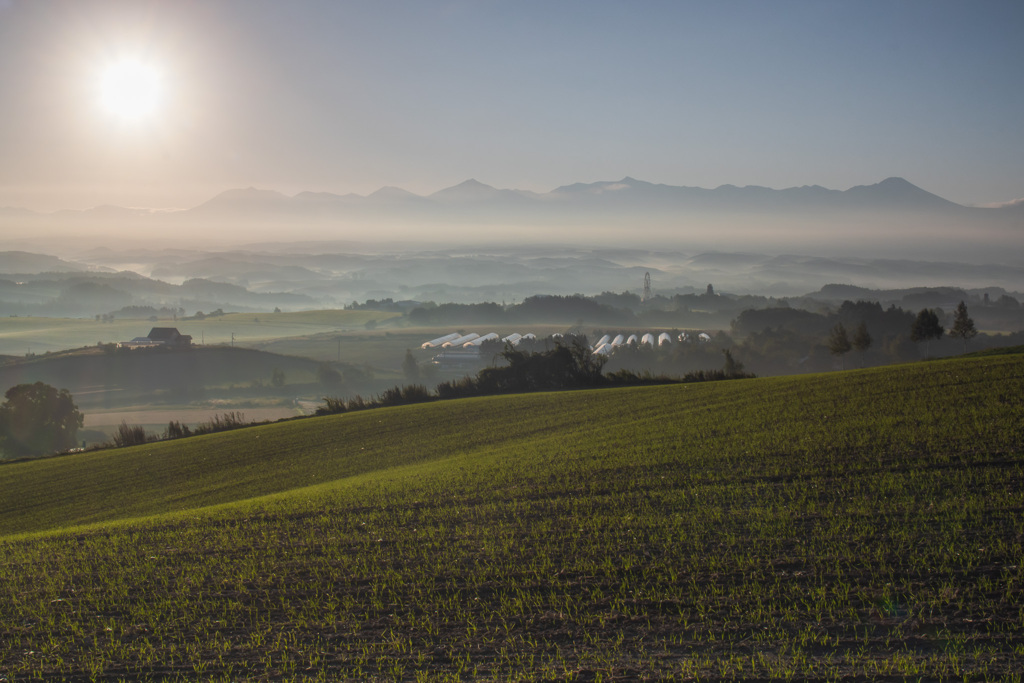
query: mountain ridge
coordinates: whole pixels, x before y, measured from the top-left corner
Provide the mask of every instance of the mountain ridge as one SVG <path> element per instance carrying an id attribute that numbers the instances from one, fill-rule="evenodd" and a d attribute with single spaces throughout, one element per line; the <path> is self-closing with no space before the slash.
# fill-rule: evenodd
<path id="1" fill-rule="evenodd" d="M 737 244 L 762 249 L 808 249 L 879 254 L 928 252 L 929 257 L 990 259 L 1018 252 L 1024 232 L 1024 209 L 1015 204 L 990 208 L 961 206 L 899 178 L 893 176 L 877 183 L 838 190 L 812 185 L 778 189 L 756 186 L 721 185 L 713 189 L 652 183 L 626 175 L 616 180 L 564 185 L 545 193 L 497 188 L 472 179 L 424 196 L 396 187 L 383 187 L 368 195 L 302 192 L 291 195 L 272 189 L 254 187 L 229 189 L 190 209 L 156 211 L 110 207 L 14 217 L 0 215 L 0 225 L 7 234 L 29 242 L 42 234 L 63 234 L 65 241 L 102 234 L 113 241 L 155 238 L 175 245 L 190 240 L 227 245 L 243 240 L 265 240 L 286 235 L 305 240 L 340 239 L 423 244 L 538 241 L 572 244 L 579 242 L 620 246 L 686 244 L 692 248 L 733 249 Z"/>
<path id="2" fill-rule="evenodd" d="M 301 192 L 291 197 L 272 190 L 258 190 L 254 188 L 227 190 L 185 213 L 231 204 L 240 209 L 265 211 L 269 209 L 294 209 L 301 203 L 340 208 L 407 206 L 479 209 L 489 204 L 506 208 L 521 207 L 609 208 L 614 205 L 630 208 L 642 206 L 655 209 L 711 211 L 852 210 L 974 212 L 979 210 L 1004 214 L 1013 203 L 989 208 L 964 206 L 927 191 L 901 177 L 892 176 L 874 184 L 854 186 L 846 190 L 836 190 L 817 185 L 805 185 L 778 189 L 754 185 L 740 186 L 725 184 L 712 188 L 677 186 L 640 180 L 627 175 L 619 180 L 563 185 L 546 192 L 496 188 L 472 178 L 426 195 L 419 195 L 397 187 L 383 187 L 368 195 Z"/>
<path id="3" fill-rule="evenodd" d="M 253 187 L 227 189 L 192 207 L 162 213 L 196 213 L 237 209 L 296 209 L 300 206 L 333 207 L 396 203 L 444 204 L 449 206 L 464 203 L 480 204 L 492 201 L 545 204 L 569 203 L 586 197 L 603 199 L 628 197 L 636 202 L 660 201 L 681 204 L 696 204 L 700 208 L 730 208 L 726 205 L 763 204 L 776 207 L 796 205 L 802 203 L 847 208 L 870 204 L 886 208 L 927 208 L 951 210 L 979 210 L 1000 211 L 1020 208 L 1024 200 L 1015 200 L 979 207 L 962 205 L 925 190 L 901 177 L 891 176 L 875 184 L 854 186 L 846 190 L 831 189 L 815 184 L 776 189 L 764 186 L 723 184 L 713 188 L 672 185 L 639 180 L 628 175 L 619 180 L 571 183 L 543 192 L 493 187 L 473 178 L 425 195 L 420 195 L 395 186 L 384 186 L 366 195 L 354 193 L 340 194 L 322 191 L 302 191 L 290 196 L 277 190 Z M 7 206 L 0 208 L 0 214 L 8 216 L 97 214 L 121 212 L 137 214 L 150 213 L 156 210 L 106 204 L 83 210 L 63 209 L 47 213 L 19 207 Z"/>

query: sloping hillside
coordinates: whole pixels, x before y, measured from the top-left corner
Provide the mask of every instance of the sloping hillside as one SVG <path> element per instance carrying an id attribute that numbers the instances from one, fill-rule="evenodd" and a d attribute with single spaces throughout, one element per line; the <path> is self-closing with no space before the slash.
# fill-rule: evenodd
<path id="1" fill-rule="evenodd" d="M 326 679 L 438 679 L 639 678 L 1003 677 L 1019 673 L 1024 521 L 1024 358 L 1003 356 L 806 377 L 503 397 L 392 408 L 293 422 L 137 448 L 0 466 L 0 533 L 49 532 L 0 540 L 0 673 L 22 677 Z"/>
<path id="2" fill-rule="evenodd" d="M 314 382 L 320 363 L 309 359 L 229 346 L 195 347 L 183 350 L 157 348 L 130 350 L 106 346 L 88 348 L 13 361 L 0 366 L 0 391 L 14 385 L 39 381 L 69 390 L 80 407 L 102 407 L 130 405 L 132 401 L 182 401 L 202 396 L 204 389 L 211 386 L 246 385 L 256 382 L 269 383 L 275 369 L 281 370 L 293 381 Z"/>

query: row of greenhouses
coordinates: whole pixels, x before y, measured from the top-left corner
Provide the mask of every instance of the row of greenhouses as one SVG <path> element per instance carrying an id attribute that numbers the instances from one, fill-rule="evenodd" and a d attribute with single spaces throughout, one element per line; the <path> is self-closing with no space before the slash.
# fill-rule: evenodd
<path id="1" fill-rule="evenodd" d="M 705 331 L 692 335 L 686 332 L 680 333 L 675 339 L 667 332 L 661 332 L 657 334 L 648 332 L 649 333 L 618 334 L 613 337 L 608 334 L 603 335 L 593 347 L 594 354 L 611 355 L 619 346 L 646 345 L 652 347 L 669 345 L 675 342 L 685 343 L 696 342 L 701 343 L 710 341 L 711 337 Z"/>
<path id="2" fill-rule="evenodd" d="M 628 346 L 640 346 L 659 347 L 677 343 L 702 343 L 711 341 L 711 337 L 706 332 L 694 333 L 681 332 L 676 337 L 667 332 L 650 332 L 638 333 L 605 334 L 590 348 L 595 354 L 610 355 L 619 347 Z M 425 342 L 421 345 L 421 349 L 455 349 L 462 348 L 469 349 L 478 348 L 487 342 L 498 342 L 515 346 L 525 341 L 537 340 L 536 335 L 529 333 L 525 334 L 513 333 L 503 337 L 494 332 L 486 334 L 454 332 Z M 556 334 L 551 337 L 558 338 L 563 335 Z"/>
<path id="3" fill-rule="evenodd" d="M 514 333 L 501 338 L 497 333 L 490 333 L 482 335 L 475 333 L 462 334 L 454 332 L 426 342 L 421 345 L 422 349 L 440 348 L 444 349 L 462 347 L 466 348 L 477 347 L 489 341 L 498 341 L 515 345 L 526 339 L 537 339 L 533 333 L 522 334 Z"/>

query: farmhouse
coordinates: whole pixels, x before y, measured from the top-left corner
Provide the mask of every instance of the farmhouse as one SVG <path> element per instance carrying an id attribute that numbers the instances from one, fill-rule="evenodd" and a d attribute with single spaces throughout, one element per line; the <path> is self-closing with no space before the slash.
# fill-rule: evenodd
<path id="1" fill-rule="evenodd" d="M 146 337 L 137 337 L 127 342 L 119 342 L 116 347 L 134 349 L 139 348 L 162 347 L 185 349 L 190 348 L 192 344 L 192 335 L 182 335 L 176 328 L 154 327 Z"/>

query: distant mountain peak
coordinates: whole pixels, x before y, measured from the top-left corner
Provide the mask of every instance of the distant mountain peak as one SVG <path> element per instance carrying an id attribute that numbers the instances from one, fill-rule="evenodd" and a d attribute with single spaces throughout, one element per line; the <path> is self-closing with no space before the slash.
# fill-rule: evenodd
<path id="1" fill-rule="evenodd" d="M 252 186 L 245 188 L 232 189 L 226 190 L 215 197 L 228 198 L 288 198 L 283 193 L 273 190 L 260 189 Z"/>
<path id="2" fill-rule="evenodd" d="M 496 188 L 476 180 L 477 179 L 470 178 L 456 185 L 440 190 L 434 194 L 446 193 L 454 191 L 467 192 L 492 192 L 497 191 Z"/>
<path id="3" fill-rule="evenodd" d="M 878 186 L 899 187 L 912 187 L 919 189 L 904 178 L 896 176 L 891 176 L 877 183 Z"/>
<path id="4" fill-rule="evenodd" d="M 237 202 L 268 201 L 266 200 L 279 201 L 285 201 L 289 198 L 284 194 L 275 190 L 259 189 L 251 186 L 247 188 L 228 189 L 222 192 L 212 198 L 205 203 L 207 205 L 214 203 Z"/>
<path id="5" fill-rule="evenodd" d="M 271 206 L 277 207 L 285 205 L 290 201 L 287 195 L 277 191 L 260 189 L 251 187 L 225 190 L 206 202 L 192 209 L 201 211 L 210 210 L 219 211 L 250 210 L 254 209 L 265 210 Z"/>
<path id="6" fill-rule="evenodd" d="M 489 189 L 493 190 L 494 188 L 477 180 L 474 178 L 470 178 L 453 187 L 462 188 L 467 188 L 465 189 L 474 188 Z"/>
<path id="7" fill-rule="evenodd" d="M 867 186 L 856 186 L 849 189 L 843 194 L 865 200 L 870 200 L 879 205 L 883 205 L 888 208 L 921 209 L 946 208 L 959 207 L 960 205 L 928 192 L 901 177 L 889 177 L 876 184 Z"/>
<path id="8" fill-rule="evenodd" d="M 334 193 L 322 191 L 304 191 L 296 194 L 291 198 L 295 200 L 315 202 L 331 202 L 352 199 L 359 196 L 352 194 L 340 195 Z"/>
<path id="9" fill-rule="evenodd" d="M 471 178 L 454 186 L 443 189 L 429 195 L 430 199 L 448 202 L 459 201 L 477 202 L 499 197 L 510 191 L 502 191 Z"/>
<path id="10" fill-rule="evenodd" d="M 394 186 L 383 186 L 366 197 L 369 199 L 382 200 L 386 199 L 390 200 L 395 199 L 401 200 L 414 199 L 423 199 L 420 196 L 401 188 Z"/>

